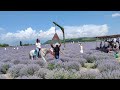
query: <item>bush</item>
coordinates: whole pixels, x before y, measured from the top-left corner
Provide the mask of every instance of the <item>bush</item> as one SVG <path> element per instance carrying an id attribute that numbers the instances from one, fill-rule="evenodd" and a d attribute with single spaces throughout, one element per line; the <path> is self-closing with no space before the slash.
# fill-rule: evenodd
<path id="1" fill-rule="evenodd" d="M 107 71 L 101 72 L 101 74 L 97 77 L 95 78 L 104 79 L 120 79 L 120 71 L 119 73 L 120 70 L 114 70 L 112 71 Z"/>
<path id="2" fill-rule="evenodd" d="M 20 62 L 21 61 L 16 59 L 11 61 L 13 64 L 19 64 Z"/>
<path id="3" fill-rule="evenodd" d="M 95 64 L 96 63 L 85 63 L 84 66 L 86 68 L 93 68 L 93 69 L 97 67 Z"/>
<path id="4" fill-rule="evenodd" d="M 29 44 L 24 44 L 21 46 L 29 46 L 31 44 L 27 43 Z"/>
<path id="5" fill-rule="evenodd" d="M 87 60 L 83 58 L 79 58 L 81 59 L 78 59 L 78 61 L 81 65 L 83 67 L 85 62 L 87 62 Z"/>
<path id="6" fill-rule="evenodd" d="M 39 70 L 40 66 L 35 64 L 31 64 L 24 67 L 25 68 L 20 69 L 20 73 L 19 71 L 20 76 L 25 76 L 23 75 L 27 76 L 31 76 L 29 75 L 33 76 L 35 72 Z"/>
<path id="7" fill-rule="evenodd" d="M 35 64 L 36 64 L 43 68 L 43 66 L 44 68 L 46 64 L 43 60 L 41 61 L 42 60 L 38 60 L 36 61 L 32 61 L 34 65 Z"/>
<path id="8" fill-rule="evenodd" d="M 2 74 L 1 76 L 0 74 L 0 79 L 6 79 L 6 77 Z"/>
<path id="9" fill-rule="evenodd" d="M 96 57 L 91 55 L 90 55 L 85 58 L 87 61 L 87 63 L 93 63 L 96 59 Z"/>
<path id="10" fill-rule="evenodd" d="M 12 77 L 13 78 L 19 77 L 20 75 L 20 70 L 26 66 L 23 64 L 17 64 L 19 65 L 15 65 L 10 68 L 9 68 L 8 72 Z"/>
<path id="11" fill-rule="evenodd" d="M 68 71 L 62 68 L 61 69 L 57 70 L 59 69 L 53 69 L 55 70 L 51 71 L 50 72 L 46 74 L 45 78 L 48 79 L 74 79 L 76 77 L 74 73 Z"/>
<path id="12" fill-rule="evenodd" d="M 20 77 L 20 76 L 14 79 L 42 79 L 36 76 L 24 76 Z"/>
<path id="13" fill-rule="evenodd" d="M 51 70 L 55 69 L 55 64 L 51 63 L 49 63 L 47 67 L 50 71 Z"/>
<path id="14" fill-rule="evenodd" d="M 101 71 L 100 72 L 108 71 L 119 70 L 120 66 L 119 63 L 115 62 L 111 60 L 103 60 L 102 62 L 98 63 L 98 64 L 97 68 Z"/>
<path id="15" fill-rule="evenodd" d="M 67 62 L 71 60 L 71 58 L 67 57 L 60 57 L 60 60 L 63 62 Z"/>
<path id="16" fill-rule="evenodd" d="M 0 47 L 8 47 L 10 45 L 8 44 L 0 44 Z"/>
<path id="17" fill-rule="evenodd" d="M 21 64 L 29 64 L 30 61 L 28 60 L 21 60 L 21 61 L 17 63 Z"/>
<path id="18" fill-rule="evenodd" d="M 1 72 L 3 72 L 3 74 L 7 74 L 6 73 L 9 68 L 9 66 L 10 65 L 6 64 L 2 66 Z"/>
<path id="19" fill-rule="evenodd" d="M 69 70 L 74 69 L 78 71 L 79 71 L 79 70 L 81 66 L 82 65 L 78 62 L 74 61 L 70 61 L 68 62 L 64 62 L 62 66 L 64 69 Z"/>
<path id="20" fill-rule="evenodd" d="M 39 70 L 34 74 L 37 76 L 43 79 L 45 79 L 45 75 L 50 72 L 48 69 L 43 68 L 39 68 Z"/>
<path id="21" fill-rule="evenodd" d="M 8 70 L 11 66 L 11 63 L 0 63 L 0 73 L 2 74 L 6 74 Z"/>
<path id="22" fill-rule="evenodd" d="M 96 79 L 96 78 L 100 73 L 94 71 L 88 70 L 86 71 L 80 71 L 76 73 L 77 79 Z"/>

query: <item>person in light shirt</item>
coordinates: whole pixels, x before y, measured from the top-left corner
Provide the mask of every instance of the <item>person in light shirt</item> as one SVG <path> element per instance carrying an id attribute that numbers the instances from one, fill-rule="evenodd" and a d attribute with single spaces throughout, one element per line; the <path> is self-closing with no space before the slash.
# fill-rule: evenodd
<path id="1" fill-rule="evenodd" d="M 37 39 L 35 44 L 36 46 L 36 50 L 35 51 L 37 55 L 38 58 L 40 58 L 40 53 L 39 53 L 41 49 L 41 44 L 39 39 Z"/>
<path id="2" fill-rule="evenodd" d="M 83 53 L 83 47 L 81 43 L 79 44 L 80 46 L 80 53 Z"/>

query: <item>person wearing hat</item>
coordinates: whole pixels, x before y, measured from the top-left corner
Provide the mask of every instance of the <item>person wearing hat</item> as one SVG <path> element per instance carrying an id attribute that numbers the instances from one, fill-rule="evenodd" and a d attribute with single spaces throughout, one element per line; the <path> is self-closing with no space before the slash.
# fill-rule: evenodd
<path id="1" fill-rule="evenodd" d="M 59 55 L 60 49 L 61 44 L 57 43 L 53 46 L 51 43 L 51 47 L 52 47 L 54 51 L 55 59 L 59 59 Z"/>

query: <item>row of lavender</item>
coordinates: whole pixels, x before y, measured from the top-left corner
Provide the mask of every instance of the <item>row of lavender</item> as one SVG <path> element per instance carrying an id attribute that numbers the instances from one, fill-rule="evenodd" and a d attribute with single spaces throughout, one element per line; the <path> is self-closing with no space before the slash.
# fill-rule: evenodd
<path id="1" fill-rule="evenodd" d="M 31 46 L 19 47 L 19 49 L 18 50 L 14 50 L 13 47 L 10 47 L 6 49 L 8 50 L 4 50 L 4 48 L 0 48 L 0 78 L 2 79 L 6 79 L 8 78 L 4 76 L 7 74 L 10 74 L 10 77 L 14 79 L 119 79 L 120 77 L 120 64 L 114 57 L 114 53 L 106 53 L 96 50 L 95 51 L 96 43 L 92 42 L 87 42 L 89 43 L 82 43 L 84 48 L 84 52 L 82 55 L 80 52 L 80 48 L 78 44 L 78 43 L 71 44 L 71 43 L 66 44 L 66 47 L 64 51 L 62 45 L 61 49 L 64 54 L 60 54 L 60 58 L 59 62 L 57 62 L 53 59 L 51 55 L 47 55 L 46 58 L 46 59 L 48 63 L 44 63 L 44 62 L 42 59 L 32 60 L 29 59 L 29 51 L 35 48 L 35 46 Z M 89 68 L 85 69 L 86 67 L 86 63 L 90 63 L 94 64 L 92 68 Z M 49 47 L 50 49 L 50 45 L 46 45 L 42 47 Z"/>

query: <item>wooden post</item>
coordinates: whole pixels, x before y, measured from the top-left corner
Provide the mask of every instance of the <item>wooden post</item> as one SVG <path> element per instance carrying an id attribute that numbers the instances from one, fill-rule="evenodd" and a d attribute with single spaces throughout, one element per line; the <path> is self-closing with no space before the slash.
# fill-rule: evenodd
<path id="1" fill-rule="evenodd" d="M 65 47 L 65 35 L 63 35 L 64 45 L 64 49 Z"/>

